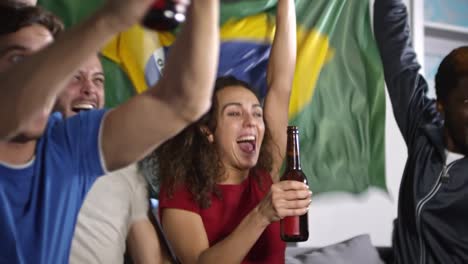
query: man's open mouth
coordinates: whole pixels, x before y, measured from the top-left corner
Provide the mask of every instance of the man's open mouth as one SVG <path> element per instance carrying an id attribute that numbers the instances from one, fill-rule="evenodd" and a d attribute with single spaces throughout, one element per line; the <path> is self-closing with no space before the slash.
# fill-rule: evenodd
<path id="1" fill-rule="evenodd" d="M 72 106 L 72 111 L 76 112 L 74 113 L 79 113 L 81 111 L 86 111 L 91 110 L 96 108 L 97 107 L 93 104 L 89 103 L 79 103 Z"/>

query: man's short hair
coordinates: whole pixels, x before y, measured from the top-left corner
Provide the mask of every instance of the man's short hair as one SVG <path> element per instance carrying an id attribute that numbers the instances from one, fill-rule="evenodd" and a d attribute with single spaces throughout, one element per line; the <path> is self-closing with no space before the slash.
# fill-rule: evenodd
<path id="1" fill-rule="evenodd" d="M 36 24 L 41 25 L 48 29 L 55 38 L 56 38 L 58 34 L 62 32 L 64 28 L 62 21 L 50 12 L 40 7 L 27 5 L 23 3 L 14 1 L 5 1 L 0 4 L 0 36 L 16 32 L 22 28 Z"/>
<path id="2" fill-rule="evenodd" d="M 463 46 L 455 49 L 446 56 L 441 63 L 438 69 L 435 79 L 435 85 L 436 93 L 438 100 L 445 101 L 452 90 L 457 86 L 459 82 L 462 77 L 468 77 L 468 46 Z"/>

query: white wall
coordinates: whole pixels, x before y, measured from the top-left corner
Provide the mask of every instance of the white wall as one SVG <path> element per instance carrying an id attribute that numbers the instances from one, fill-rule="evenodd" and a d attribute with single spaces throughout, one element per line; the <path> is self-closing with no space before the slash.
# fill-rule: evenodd
<path id="1" fill-rule="evenodd" d="M 313 198 L 309 214 L 309 230 L 310 234 L 308 242 L 299 243 L 299 246 L 315 247 L 319 247 L 335 243 L 360 234 L 367 233 L 371 235 L 371 239 L 374 245 L 381 246 L 391 246 L 391 241 L 392 223 L 397 214 L 397 203 L 400 181 L 407 155 L 406 147 L 400 133 L 393 116 L 392 110 L 387 94 L 386 107 L 386 178 L 389 194 L 376 189 L 372 189 L 365 193 L 357 196 L 343 193 L 336 193 L 324 194 Z M 415 44 L 423 43 L 421 36 L 416 37 Z M 409 0 L 404 1 L 408 4 Z"/>

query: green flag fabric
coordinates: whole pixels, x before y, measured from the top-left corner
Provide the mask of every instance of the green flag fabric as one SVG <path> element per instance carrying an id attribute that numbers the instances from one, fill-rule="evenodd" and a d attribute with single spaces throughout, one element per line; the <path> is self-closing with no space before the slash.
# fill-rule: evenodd
<path id="1" fill-rule="evenodd" d="M 306 31 L 315 30 L 321 35 L 327 36 L 329 51 L 332 57 L 323 65 L 315 87 L 312 100 L 307 102 L 291 116 L 291 123 L 301 127 L 301 149 L 303 169 L 318 192 L 341 190 L 352 192 L 360 192 L 372 185 L 386 190 L 385 177 L 385 98 L 383 72 L 378 50 L 370 27 L 369 1 L 352 1 L 328 0 L 318 1 L 302 0 L 297 3 L 298 19 Z"/>
<path id="2" fill-rule="evenodd" d="M 372 186 L 385 189 L 385 149 L 384 145 L 385 111 L 385 98 L 382 65 L 371 29 L 368 0 L 345 1 L 341 0 L 296 0 L 298 44 L 298 58 L 290 107 L 290 124 L 299 126 L 302 167 L 309 180 L 311 188 L 315 193 L 337 191 L 359 193 Z M 276 0 L 222 0 L 220 25 L 221 29 L 221 50 L 218 75 L 233 75 L 252 84 L 261 95 L 266 93 L 265 73 L 274 30 L 274 19 Z M 118 35 L 102 52 L 109 59 L 105 61 L 107 105 L 113 106 L 123 101 L 133 94 L 144 91 L 159 79 L 167 50 L 176 37 L 172 32 L 156 33 L 136 26 Z M 77 23 L 100 5 L 103 0 L 39 0 L 39 4 L 44 6 L 63 18 L 67 26 Z"/>

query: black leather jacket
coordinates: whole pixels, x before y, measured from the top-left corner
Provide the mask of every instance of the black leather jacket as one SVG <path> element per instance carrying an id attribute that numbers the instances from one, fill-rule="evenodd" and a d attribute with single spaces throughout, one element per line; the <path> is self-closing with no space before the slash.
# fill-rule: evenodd
<path id="1" fill-rule="evenodd" d="M 406 6 L 399 0 L 376 0 L 374 8 L 374 29 L 384 68 L 384 75 L 397 123 L 407 145 L 408 157 L 400 188 L 398 207 L 398 216 L 394 223 L 393 246 L 396 263 L 414 264 L 431 263 L 453 264 L 458 263 L 468 263 L 468 161 L 466 157 L 447 165 L 443 135 L 443 120 L 436 110 L 435 101 L 426 97 L 427 83 L 419 73 L 420 68 L 414 51 L 411 47 Z"/>

